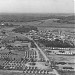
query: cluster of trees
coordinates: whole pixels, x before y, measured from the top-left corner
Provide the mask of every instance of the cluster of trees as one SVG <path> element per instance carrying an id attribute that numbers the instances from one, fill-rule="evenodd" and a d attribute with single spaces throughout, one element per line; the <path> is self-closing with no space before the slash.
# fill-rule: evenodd
<path id="1" fill-rule="evenodd" d="M 26 33 L 32 30 L 38 31 L 38 28 L 34 26 L 32 26 L 26 25 L 28 26 L 21 26 L 12 30 L 13 31 L 17 33 Z"/>
<path id="2" fill-rule="evenodd" d="M 75 16 L 66 16 L 68 17 L 63 16 L 65 17 L 60 17 L 58 21 L 57 19 L 57 23 L 64 23 L 71 24 L 75 24 Z"/>
<path id="3" fill-rule="evenodd" d="M 62 40 L 58 40 L 50 41 L 42 39 L 39 39 L 38 42 L 46 46 L 47 47 L 56 47 L 67 48 L 71 48 L 69 47 L 73 48 L 74 46 L 69 44 L 69 43 L 65 41 L 63 42 Z"/>

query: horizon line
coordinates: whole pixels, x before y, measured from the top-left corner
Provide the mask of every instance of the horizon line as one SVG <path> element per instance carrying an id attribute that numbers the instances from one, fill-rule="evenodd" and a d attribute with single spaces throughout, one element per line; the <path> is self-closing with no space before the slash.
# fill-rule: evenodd
<path id="1" fill-rule="evenodd" d="M 40 13 L 36 12 L 38 13 L 30 12 L 21 12 L 23 13 L 17 12 L 0 12 L 0 14 L 75 14 L 75 13 L 54 13 L 56 12 L 52 13 L 54 12 L 50 13 L 44 13 L 42 12 Z"/>

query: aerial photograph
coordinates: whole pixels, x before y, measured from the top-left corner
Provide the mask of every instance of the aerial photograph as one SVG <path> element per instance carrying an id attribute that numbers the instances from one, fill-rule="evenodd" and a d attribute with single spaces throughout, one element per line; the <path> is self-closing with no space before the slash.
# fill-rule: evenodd
<path id="1" fill-rule="evenodd" d="M 75 7 L 75 0 L 0 0 L 0 75 L 75 75 Z"/>

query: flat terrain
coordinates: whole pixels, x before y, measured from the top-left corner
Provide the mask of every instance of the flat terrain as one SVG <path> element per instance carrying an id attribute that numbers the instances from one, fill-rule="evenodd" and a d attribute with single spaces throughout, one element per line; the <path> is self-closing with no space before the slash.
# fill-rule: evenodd
<path id="1" fill-rule="evenodd" d="M 8 71 L 4 71 L 0 70 L 0 75 L 56 75 L 54 74 L 33 74 L 35 73 L 31 74 L 27 74 L 26 72 L 26 74 L 21 71 L 22 72 L 16 72 Z"/>
<path id="2" fill-rule="evenodd" d="M 4 23 L 8 23 L 12 24 L 10 23 L 17 25 L 28 25 L 37 26 L 39 30 L 48 30 L 57 29 L 65 31 L 69 31 L 67 32 L 71 31 L 69 32 L 75 32 L 75 24 L 59 23 L 55 22 L 54 23 L 54 19 L 48 19 L 44 20 L 40 20 L 28 22 L 27 21 L 23 22 L 6 22 Z M 51 55 L 50 54 L 49 59 L 53 59 L 57 61 L 65 61 L 74 62 L 75 63 L 74 59 L 75 61 L 75 57 L 73 56 L 61 56 L 55 55 Z M 16 73 L 13 72 L 9 73 L 11 72 L 7 73 L 9 72 L 0 71 L 0 75 L 36 75 L 34 74 L 30 74 Z M 59 71 L 60 75 L 75 75 L 75 72 L 60 72 Z M 8 31 L 12 31 L 10 30 L 14 29 L 14 27 L 9 27 L 11 28 L 2 28 Z M 35 74 L 38 75 L 44 75 L 42 74 Z M 43 16 L 43 15 L 42 14 L 42 16 Z M 48 16 L 49 16 L 49 15 L 48 14 Z M 22 19 L 23 21 L 23 18 Z M 11 33 L 11 35 L 12 35 L 12 34 Z M 75 36 L 75 35 L 74 34 L 74 36 Z"/>
<path id="3" fill-rule="evenodd" d="M 59 70 L 59 74 L 62 75 L 75 75 L 75 72 L 60 72 Z"/>

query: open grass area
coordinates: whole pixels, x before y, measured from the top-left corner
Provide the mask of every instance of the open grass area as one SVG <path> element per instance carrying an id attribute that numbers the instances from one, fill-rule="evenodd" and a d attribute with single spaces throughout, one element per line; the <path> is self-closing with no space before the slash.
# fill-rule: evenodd
<path id="1" fill-rule="evenodd" d="M 66 71 L 62 72 L 64 71 L 59 71 L 59 74 L 62 75 L 75 75 L 75 72 L 68 72 Z"/>

